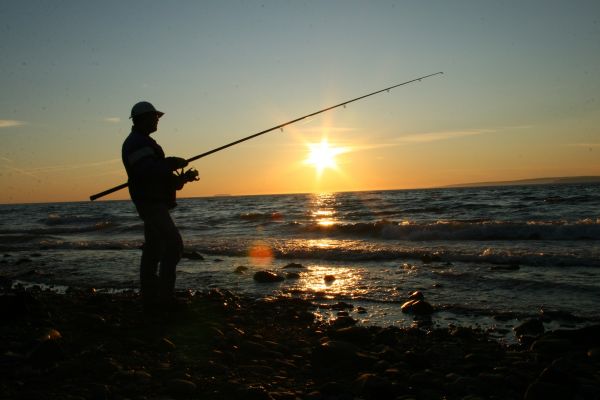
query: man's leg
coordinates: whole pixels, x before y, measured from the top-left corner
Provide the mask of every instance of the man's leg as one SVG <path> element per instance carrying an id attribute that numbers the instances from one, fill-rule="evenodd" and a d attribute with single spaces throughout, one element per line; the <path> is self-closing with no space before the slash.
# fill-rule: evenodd
<path id="1" fill-rule="evenodd" d="M 142 298 L 145 304 L 150 305 L 158 301 L 159 285 L 157 273 L 158 265 L 163 254 L 165 246 L 162 242 L 160 232 L 152 216 L 149 213 L 144 215 L 144 235 L 145 241 L 143 246 L 140 269 L 140 286 Z"/>
<path id="2" fill-rule="evenodd" d="M 167 301 L 173 299 L 176 274 L 176 267 L 182 256 L 183 250 L 183 244 L 182 239 L 170 215 L 168 208 L 164 205 L 157 204 L 145 207 L 141 214 L 150 237 L 152 241 L 152 245 L 161 248 L 159 252 L 151 251 L 148 258 L 153 262 L 146 269 L 142 268 L 142 274 L 147 272 L 146 279 L 155 279 L 157 294 L 160 299 Z M 156 275 L 156 263 L 160 260 L 160 266 L 158 277 Z M 158 259 L 154 258 L 158 255 Z"/>
<path id="3" fill-rule="evenodd" d="M 159 279 L 159 296 L 166 301 L 173 299 L 174 295 L 174 290 L 176 278 L 176 267 L 182 256 L 183 252 L 183 242 L 181 236 L 172 219 L 168 211 L 165 208 L 164 218 L 162 226 L 162 237 L 165 248 L 160 262 Z"/>

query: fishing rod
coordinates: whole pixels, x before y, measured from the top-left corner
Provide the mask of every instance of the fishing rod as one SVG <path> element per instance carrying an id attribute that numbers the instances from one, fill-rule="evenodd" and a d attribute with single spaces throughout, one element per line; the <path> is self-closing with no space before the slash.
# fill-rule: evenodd
<path id="1" fill-rule="evenodd" d="M 437 72 L 385 88 L 329 107 L 320 110 L 303 116 L 270 128 L 251 135 L 227 144 L 206 152 L 187 159 L 188 163 L 225 149 L 248 140 L 252 139 L 267 133 L 284 127 L 325 112 L 351 103 L 386 91 L 388 92 L 392 89 L 431 77 L 436 75 L 443 74 L 443 72 Z M 90 196 L 90 200 L 93 201 L 99 198 L 127 187 L 129 183 L 125 183 L 120 185 L 96 194 Z"/>

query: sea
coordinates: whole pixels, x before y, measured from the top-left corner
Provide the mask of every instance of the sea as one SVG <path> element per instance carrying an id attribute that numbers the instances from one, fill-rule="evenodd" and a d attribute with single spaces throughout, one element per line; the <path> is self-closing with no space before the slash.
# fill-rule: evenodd
<path id="1" fill-rule="evenodd" d="M 527 319 L 542 318 L 547 329 L 570 329 L 600 323 L 600 184 L 576 184 L 486 187 L 249 196 L 226 196 L 180 199 L 172 215 L 183 236 L 186 254 L 178 266 L 177 288 L 203 292 L 216 288 L 255 298 L 297 297 L 311 300 L 318 305 L 317 318 L 334 319 L 338 312 L 332 305 L 346 303 L 355 306 L 347 312 L 361 324 L 385 326 L 468 326 L 485 331 L 501 340 L 513 340 L 513 328 Z M 0 205 L 0 276 L 12 280 L 14 285 L 35 285 L 60 291 L 77 288 L 111 292 L 137 290 L 143 231 L 143 226 L 130 200 L 63 203 Z M 403 313 L 401 307 L 412 291 L 420 291 L 436 311 L 428 319 Z M 253 279 L 255 271 L 270 270 L 287 277 L 279 283 L 259 283 Z"/>

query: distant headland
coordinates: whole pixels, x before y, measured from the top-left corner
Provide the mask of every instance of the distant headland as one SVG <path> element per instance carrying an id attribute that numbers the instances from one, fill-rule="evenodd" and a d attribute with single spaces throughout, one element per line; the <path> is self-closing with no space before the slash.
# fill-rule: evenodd
<path id="1" fill-rule="evenodd" d="M 574 177 L 557 177 L 539 178 L 518 180 L 506 181 L 479 182 L 473 183 L 463 183 L 444 186 L 445 188 L 472 187 L 499 186 L 533 185 L 552 184 L 570 184 L 593 183 L 600 183 L 600 176 L 578 176 Z"/>

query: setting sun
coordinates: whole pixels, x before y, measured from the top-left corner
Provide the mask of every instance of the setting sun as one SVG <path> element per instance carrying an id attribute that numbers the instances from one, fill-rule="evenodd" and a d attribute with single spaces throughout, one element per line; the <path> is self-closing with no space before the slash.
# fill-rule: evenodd
<path id="1" fill-rule="evenodd" d="M 308 157 L 305 161 L 305 163 L 314 165 L 319 176 L 327 168 L 337 169 L 336 156 L 347 151 L 347 149 L 340 147 L 331 147 L 326 138 L 323 138 L 319 144 L 308 144 L 310 151 Z"/>

